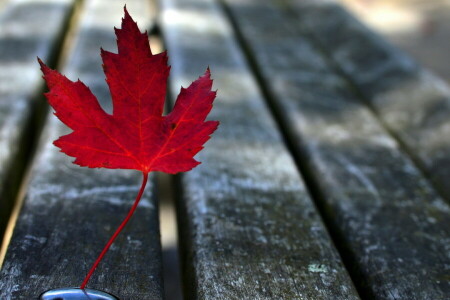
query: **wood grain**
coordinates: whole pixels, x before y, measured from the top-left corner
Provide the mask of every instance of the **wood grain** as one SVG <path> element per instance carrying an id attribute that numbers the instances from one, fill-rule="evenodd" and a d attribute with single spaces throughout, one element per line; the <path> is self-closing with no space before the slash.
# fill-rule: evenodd
<path id="1" fill-rule="evenodd" d="M 52 115 L 46 125 L 40 151 L 34 165 L 24 204 L 15 228 L 1 274 L 0 289 L 0 299 L 36 299 L 40 293 L 53 288 L 79 286 L 83 278 L 108 239 L 125 216 L 131 206 L 140 186 L 140 174 L 136 171 L 96 169 L 81 168 L 72 164 L 71 160 L 50 143 L 68 130 Z M 162 299 L 161 260 L 157 204 L 153 191 L 154 185 L 150 184 L 134 216 L 96 271 L 87 287 L 108 291 L 122 299 Z M 62 72 L 73 80 L 79 78 L 85 82 L 97 96 L 106 109 L 110 109 L 109 94 L 101 67 L 100 48 L 116 51 L 113 26 L 120 27 L 120 21 L 123 16 L 123 3 L 97 0 L 84 3 L 74 36 L 73 47 Z M 148 28 L 151 16 L 147 3 L 135 0 L 127 2 L 127 8 L 142 29 Z"/>
<path id="2" fill-rule="evenodd" d="M 232 29 L 219 8 L 213 1 L 180 1 L 163 1 L 161 23 L 172 66 L 171 90 L 175 96 L 183 84 L 184 88 L 210 65 L 218 96 L 210 118 L 221 122 L 219 128 L 197 158 L 203 164 L 180 177 L 179 203 L 180 225 L 183 253 L 185 287 L 187 291 L 187 299 L 359 299 L 353 286 L 310 198 L 296 167 L 266 106 L 262 95 L 234 37 Z"/>
<path id="3" fill-rule="evenodd" d="M 450 110 L 450 88 L 444 81 L 419 66 L 416 62 L 369 30 L 351 16 L 341 7 L 331 3 L 308 4 L 298 2 L 299 17 L 308 28 L 310 33 L 320 44 L 322 48 L 358 92 L 361 98 L 369 104 L 385 125 L 398 139 L 442 195 L 450 202 L 450 186 L 447 181 L 450 176 Z M 332 30 L 333 34 L 323 34 Z"/>
<path id="4" fill-rule="evenodd" d="M 0 238 L 2 237 L 8 221 L 20 183 L 33 140 L 33 133 L 42 112 L 42 107 L 37 100 L 43 87 L 40 72 L 35 58 L 39 56 L 46 60 L 51 60 L 53 53 L 60 42 L 67 21 L 70 15 L 71 7 L 73 1 L 65 0 L 59 2 L 47 0 L 48 1 L 11 1 L 3 6 L 0 16 L 0 168 Z"/>
<path id="5" fill-rule="evenodd" d="M 295 10 L 294 1 L 268 1 L 263 4 L 256 0 L 225 0 L 227 7 L 235 22 L 254 64 L 261 74 L 262 85 L 266 88 L 283 129 L 287 132 L 293 151 L 315 194 L 322 212 L 362 296 L 367 299 L 444 299 L 450 294 L 449 269 L 450 255 L 448 248 L 450 241 L 450 207 L 436 192 L 412 161 L 378 121 L 370 109 L 360 100 L 344 77 L 334 70 L 327 59 L 311 40 Z M 327 48 L 347 58 L 347 63 L 351 64 L 363 54 L 357 51 L 344 54 L 344 50 L 328 44 Z M 335 17 L 333 10 L 316 16 L 315 24 L 326 23 Z M 334 32 L 344 29 L 336 26 L 319 32 L 331 39 L 335 36 Z M 301 13 L 301 17 L 312 21 L 313 8 Z M 348 43 L 353 43 L 352 35 L 348 32 Z M 369 51 L 366 46 L 358 51 Z M 321 7 L 316 3 L 310 7 Z"/>

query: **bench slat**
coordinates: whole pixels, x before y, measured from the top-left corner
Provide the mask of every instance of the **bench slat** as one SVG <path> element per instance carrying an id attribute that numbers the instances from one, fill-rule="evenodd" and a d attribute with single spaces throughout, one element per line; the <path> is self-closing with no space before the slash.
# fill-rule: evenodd
<path id="1" fill-rule="evenodd" d="M 361 95 L 373 108 L 386 125 L 397 137 L 435 185 L 450 204 L 450 186 L 447 181 L 450 176 L 450 110 L 450 90 L 447 84 L 419 66 L 411 59 L 370 31 L 352 17 L 341 7 L 332 3 L 308 4 L 304 5 L 299 3 L 299 16 L 310 29 L 310 33 L 317 39 L 336 65 L 342 70 Z M 323 34 L 332 30 L 334 34 Z"/>
<path id="2" fill-rule="evenodd" d="M 141 175 L 134 171 L 81 168 L 71 163 L 72 159 L 59 152 L 50 142 L 69 130 L 51 115 L 46 125 L 42 147 L 34 166 L 25 201 L 14 231 L 1 274 L 0 299 L 36 299 L 39 294 L 49 289 L 79 285 L 106 242 L 127 213 L 139 189 Z M 104 290 L 118 296 L 123 300 L 148 299 L 162 299 L 161 262 L 161 252 L 159 238 L 158 212 L 151 182 L 133 218 L 106 256 L 89 283 L 88 287 Z M 100 47 L 116 52 L 113 26 L 120 27 L 120 21 L 123 16 L 123 3 L 118 1 L 91 0 L 84 3 L 75 36 L 74 46 L 62 72 L 73 80 L 80 78 L 89 86 L 105 106 L 109 106 L 109 92 L 105 83 L 100 60 Z M 141 28 L 148 28 L 151 17 L 148 3 L 139 0 L 128 1 L 126 6 Z"/>
<path id="3" fill-rule="evenodd" d="M 220 120 L 220 127 L 197 158 L 203 164 L 180 177 L 180 189 L 179 210 L 185 284 L 188 299 L 359 299 L 351 281 L 323 225 L 276 127 L 275 123 L 266 107 L 262 96 L 238 46 L 232 36 L 232 30 L 218 7 L 213 1 L 162 1 L 162 27 L 172 65 L 172 91 L 176 96 L 181 84 L 185 87 L 209 65 L 219 93 L 210 119 Z"/>
<path id="4" fill-rule="evenodd" d="M 25 162 L 31 146 L 33 127 L 38 119 L 39 109 L 43 107 L 37 103 L 36 98 L 42 89 L 41 73 L 36 63 L 36 55 L 50 61 L 53 52 L 59 43 L 71 10 L 72 0 L 55 1 L 47 1 L 11 1 L 3 6 L 0 16 L 0 166 L 0 240 L 6 227 L 25 166 Z"/>
<path id="5" fill-rule="evenodd" d="M 263 4 L 257 0 L 225 0 L 249 50 L 262 74 L 263 84 L 268 89 L 284 129 L 290 129 L 288 134 L 297 156 L 313 187 L 332 232 L 339 244 L 354 278 L 364 298 L 373 299 L 444 299 L 450 292 L 446 262 L 450 261 L 448 246 L 450 242 L 450 207 L 436 192 L 407 155 L 402 152 L 398 144 L 384 129 L 369 109 L 355 95 L 347 82 L 328 65 L 328 61 L 305 35 L 301 21 L 287 1 L 280 5 L 278 1 L 267 1 Z M 316 17 L 318 24 L 334 17 L 333 12 Z M 334 29 L 328 28 L 326 36 L 333 36 Z M 353 63 L 349 55 L 346 62 Z M 337 51 L 330 43 L 328 48 Z"/>

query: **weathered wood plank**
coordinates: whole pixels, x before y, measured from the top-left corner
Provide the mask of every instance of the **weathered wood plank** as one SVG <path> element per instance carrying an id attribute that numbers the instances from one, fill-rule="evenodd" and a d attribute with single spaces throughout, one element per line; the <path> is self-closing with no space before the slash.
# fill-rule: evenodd
<path id="1" fill-rule="evenodd" d="M 449 269 L 450 257 L 450 207 L 436 192 L 407 155 L 402 152 L 398 144 L 379 123 L 371 111 L 360 101 L 346 81 L 335 72 L 321 52 L 304 34 L 302 25 L 289 2 L 248 0 L 224 0 L 262 77 L 262 85 L 266 87 L 283 128 L 287 130 L 292 147 L 318 199 L 318 203 L 346 261 L 348 267 L 364 299 L 445 299 L 450 293 Z M 327 32 L 321 30 L 321 35 L 334 36 L 334 30 L 330 28 Z M 333 19 L 333 13 L 328 13 L 318 20 Z"/>
<path id="2" fill-rule="evenodd" d="M 447 181 L 450 176 L 450 110 L 450 89 L 443 81 L 419 66 L 411 59 L 384 41 L 378 36 L 371 32 L 351 16 L 341 7 L 333 3 L 322 2 L 310 3 L 298 1 L 298 16 L 308 26 L 310 34 L 319 41 L 323 49 L 359 92 L 362 98 L 368 102 L 387 126 L 396 136 L 415 159 L 417 164 L 422 168 L 438 189 L 450 203 L 450 186 Z M 331 30 L 333 34 L 323 35 Z"/>
<path id="3" fill-rule="evenodd" d="M 50 142 L 68 130 L 51 115 L 45 128 L 42 147 L 36 160 L 25 201 L 15 229 L 1 273 L 0 299 L 36 299 L 40 293 L 53 288 L 78 286 L 101 249 L 129 210 L 139 188 L 140 174 L 134 171 L 81 168 L 72 164 L 71 159 L 60 153 Z M 153 195 L 153 184 L 150 184 L 134 216 L 95 273 L 88 287 L 104 290 L 124 299 L 162 299 L 161 265 L 157 205 Z M 102 105 L 110 109 L 109 94 L 101 67 L 100 48 L 116 51 L 113 26 L 120 27 L 120 21 L 123 15 L 123 2 L 92 0 L 84 3 L 75 37 L 73 48 L 63 71 L 71 79 L 81 78 L 101 100 Z M 149 27 L 150 15 L 147 2 L 128 0 L 127 7 L 141 28 Z"/>
<path id="4" fill-rule="evenodd" d="M 202 165 L 180 177 L 179 208 L 185 284 L 188 299 L 359 299 L 351 282 L 306 190 L 293 161 L 286 148 L 253 77 L 233 36 L 233 32 L 217 5 L 212 0 L 162 1 L 162 27 L 172 65 L 172 93 L 177 94 L 181 85 L 185 86 L 203 72 L 207 64 L 211 65 L 212 74 L 219 92 L 211 118 L 221 122 L 220 127 L 198 157 Z"/>
<path id="5" fill-rule="evenodd" d="M 36 55 L 49 60 L 59 43 L 71 10 L 72 1 L 68 0 L 60 1 L 44 0 L 42 1 L 10 1 L 2 10 L 0 16 L 0 166 L 0 240 L 2 236 L 11 212 L 24 168 L 27 155 L 31 146 L 33 128 L 36 124 L 40 106 L 35 100 L 42 88 L 41 74 L 36 64 Z"/>

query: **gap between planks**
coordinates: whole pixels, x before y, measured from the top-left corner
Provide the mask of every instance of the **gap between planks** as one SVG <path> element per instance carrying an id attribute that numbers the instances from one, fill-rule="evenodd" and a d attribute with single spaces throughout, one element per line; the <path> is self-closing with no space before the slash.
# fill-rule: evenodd
<path id="1" fill-rule="evenodd" d="M 362 104 L 368 108 L 372 115 L 386 132 L 398 143 L 400 150 L 408 156 L 424 178 L 429 182 L 438 195 L 450 203 L 450 197 L 441 183 L 434 179 L 432 174 L 420 157 L 404 140 L 385 120 L 380 114 L 375 107 L 354 80 L 351 75 L 347 73 L 333 57 L 320 40 L 314 35 L 313 30 L 310 25 L 304 22 L 305 35 L 320 52 L 327 62 L 327 63 L 347 84 L 349 88 L 354 94 L 354 95 Z M 296 16 L 295 11 L 290 11 L 291 14 Z M 346 10 L 343 6 L 342 9 Z"/>
<path id="2" fill-rule="evenodd" d="M 19 185 L 15 197 L 13 205 L 5 231 L 2 240 L 0 250 L 0 269 L 2 267 L 6 254 L 14 229 L 17 220 L 22 207 L 27 188 L 30 178 L 30 173 L 35 157 L 37 150 L 40 145 L 40 139 L 42 131 L 49 109 L 47 102 L 43 94 L 46 90 L 43 79 L 41 85 L 35 97 L 37 105 L 33 120 L 30 121 L 29 128 L 32 132 L 23 138 L 29 140 L 29 148 L 25 156 L 24 169 L 20 172 Z M 79 13 L 84 0 L 76 0 L 72 6 L 71 11 L 69 11 L 68 16 L 60 36 L 56 40 L 56 46 L 49 55 L 48 65 L 52 68 L 57 68 L 62 65 L 64 61 L 71 44 L 72 32 L 78 23 Z M 0 9 L 3 8 L 4 1 L 0 1 Z M 39 68 L 37 62 L 35 68 Z"/>
<path id="3" fill-rule="evenodd" d="M 178 300 L 183 299 L 180 277 L 180 269 L 178 255 L 178 239 L 176 213 L 171 188 L 172 177 L 165 174 L 158 174 L 157 189 L 160 195 L 161 203 L 159 212 L 160 216 L 161 240 L 163 252 L 163 263 L 166 299 L 171 300 Z M 26 169 L 24 170 L 20 185 L 3 239 L 0 251 L 0 268 L 2 266 L 14 228 L 22 207 L 28 184 L 30 180 L 30 173 L 38 146 L 44 120 L 49 111 L 49 107 L 43 96 L 45 89 L 43 82 L 42 87 L 39 92 L 38 97 L 38 101 L 45 107 L 39 116 L 39 126 L 34 127 L 34 132 L 32 146 L 26 162 Z M 75 1 L 62 34 L 59 38 L 58 46 L 50 56 L 51 58 L 48 65 L 52 68 L 60 69 L 66 62 L 74 41 L 74 37 L 77 30 L 82 9 L 85 2 L 84 0 Z M 156 27 L 149 30 L 149 39 L 152 49 L 153 54 L 157 54 L 164 51 L 158 28 Z"/>
<path id="4" fill-rule="evenodd" d="M 357 286 L 359 293 L 365 296 L 361 291 L 363 287 L 359 285 L 360 281 L 358 276 L 351 271 L 352 264 L 347 263 L 356 261 L 356 259 L 351 257 L 351 253 L 347 252 L 340 241 L 341 239 L 337 231 L 334 226 L 334 222 L 325 209 L 326 203 L 322 202 L 326 194 L 322 193 L 317 180 L 312 171 L 311 166 L 306 162 L 299 159 L 302 157 L 307 157 L 310 155 L 304 155 L 304 151 L 300 151 L 302 147 L 296 148 L 292 146 L 294 143 L 291 137 L 294 136 L 298 142 L 298 135 L 292 135 L 293 131 L 288 128 L 283 121 L 282 111 L 274 102 L 276 99 L 270 88 L 265 87 L 265 81 L 263 77 L 264 68 L 260 68 L 251 54 L 251 48 L 244 37 L 244 33 L 240 31 L 240 27 L 236 25 L 238 24 L 229 7 L 222 1 L 222 5 L 233 25 L 235 33 L 241 45 L 244 50 L 256 76 L 260 87 L 263 91 L 268 104 L 276 118 L 278 125 L 282 130 L 285 141 L 296 160 L 298 167 L 304 178 L 315 202 L 319 209 L 323 219 L 328 229 L 332 234 L 333 241 L 338 248 L 350 274 L 354 282 Z M 330 64 L 329 57 L 320 51 L 324 51 L 323 46 L 319 52 L 325 59 L 331 70 L 335 71 L 343 80 L 347 84 L 347 88 L 352 92 L 354 97 L 358 100 L 363 107 L 368 107 L 368 105 L 355 91 L 354 87 L 348 82 L 349 78 L 342 76 L 342 73 L 336 71 L 335 66 Z M 372 109 L 370 113 L 376 122 L 380 124 L 383 130 L 387 132 L 392 137 L 397 138 L 388 129 Z M 411 157 L 410 153 L 400 146 L 400 151 Z M 317 49 L 316 41 L 307 36 L 307 38 Z M 421 176 L 423 176 L 423 167 L 418 169 Z M 298 16 L 294 13 L 290 12 L 291 15 Z M 429 177 L 425 177 L 429 183 Z M 433 188 L 436 192 L 436 188 L 433 184 Z M 395 141 L 399 142 L 398 137 Z M 419 165 L 414 164 L 416 168 Z"/>
<path id="5" fill-rule="evenodd" d="M 224 0 L 217 0 L 221 8 L 227 17 L 233 29 L 234 35 L 245 56 L 253 74 L 264 97 L 266 105 L 276 121 L 276 125 L 282 137 L 284 143 L 293 157 L 300 175 L 305 182 L 306 188 L 312 199 L 315 206 L 318 210 L 321 218 L 326 227 L 327 231 L 330 232 L 334 225 L 330 224 L 324 216 L 324 210 L 322 205 L 320 205 L 323 201 L 319 199 L 324 199 L 306 163 L 302 158 L 307 157 L 307 153 L 295 154 L 298 150 L 294 144 L 294 137 L 297 138 L 291 129 L 282 121 L 284 117 L 281 110 L 276 104 L 276 97 L 266 85 L 259 66 L 258 63 L 252 54 L 252 50 L 248 47 L 247 43 L 238 26 L 232 14 Z M 330 234 L 334 244 L 336 244 L 334 235 Z"/>
<path id="6" fill-rule="evenodd" d="M 266 103 L 276 122 L 276 125 L 281 133 L 282 139 L 295 162 L 298 171 L 305 183 L 305 187 L 309 194 L 330 237 L 360 297 L 363 295 L 359 284 L 360 280 L 354 276 L 353 272 L 351 272 L 355 258 L 349 256 L 342 241 L 343 239 L 338 230 L 333 230 L 338 227 L 332 218 L 327 217 L 325 196 L 322 192 L 314 176 L 310 165 L 303 159 L 309 155 L 301 148 L 296 146 L 294 141 L 299 139 L 295 132 L 283 120 L 284 118 L 281 107 L 276 104 L 276 97 L 270 89 L 266 86 L 264 77 L 256 59 L 252 54 L 252 51 L 248 45 L 246 39 L 240 30 L 235 18 L 230 10 L 224 0 L 217 0 L 221 8 L 227 17 L 233 29 L 234 35 L 245 56 L 250 67 L 255 77 Z"/>
<path id="7" fill-rule="evenodd" d="M 179 257 L 178 223 L 175 204 L 175 199 L 174 176 L 169 174 L 158 172 L 156 176 L 156 188 L 159 201 L 159 218 L 161 242 L 163 270 L 164 298 L 167 300 L 183 300 L 181 277 L 181 269 Z M 149 29 L 149 39 L 151 50 L 153 54 L 158 54 L 166 50 L 162 39 L 160 35 L 160 30 L 158 24 L 154 24 L 153 28 Z M 166 104 L 164 108 L 164 113 L 167 114 L 171 109 L 166 96 Z M 167 88 L 167 96 L 170 93 L 169 88 Z"/>

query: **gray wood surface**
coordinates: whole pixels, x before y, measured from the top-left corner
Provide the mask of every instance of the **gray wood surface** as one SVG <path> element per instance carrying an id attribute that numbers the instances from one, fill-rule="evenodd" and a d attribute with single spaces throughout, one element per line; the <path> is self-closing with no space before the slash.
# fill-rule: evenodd
<path id="1" fill-rule="evenodd" d="M 0 167 L 0 240 L 7 224 L 20 182 L 33 137 L 33 133 L 43 106 L 38 103 L 38 99 L 43 88 L 40 71 L 36 62 L 36 55 L 51 62 L 53 52 L 60 42 L 67 21 L 70 15 L 72 0 L 64 0 L 59 2 L 51 1 L 11 1 L 0 6 L 1 10 L 0 15 Z"/>
<path id="2" fill-rule="evenodd" d="M 363 299 L 447 299 L 450 294 L 450 207 L 436 192 L 412 161 L 383 127 L 371 111 L 355 94 L 345 78 L 336 73 L 322 53 L 306 35 L 302 23 L 303 17 L 316 24 L 335 18 L 334 11 L 313 16 L 308 15 L 312 8 L 298 17 L 291 2 L 247 0 L 225 0 L 228 9 L 257 68 L 261 74 L 262 86 L 266 87 L 283 128 L 288 130 L 287 134 L 300 166 L 307 177 L 320 207 Z M 345 57 L 347 64 L 357 64 L 367 51 L 367 46 L 346 54 L 343 47 L 329 43 L 326 48 Z M 336 26 L 317 32 L 331 40 L 341 28 Z M 354 36 L 348 33 L 348 43 L 352 42 Z"/>
<path id="3" fill-rule="evenodd" d="M 50 116 L 46 125 L 40 150 L 35 162 L 23 207 L 17 222 L 1 273 L 0 296 L 1 300 L 35 299 L 44 291 L 54 288 L 79 286 L 88 270 L 106 242 L 125 216 L 131 206 L 140 186 L 140 173 L 134 171 L 81 168 L 71 163 L 72 159 L 59 152 L 50 142 L 68 131 L 54 116 Z M 154 185 L 150 184 L 133 218 L 119 237 L 87 286 L 110 292 L 123 300 L 162 299 L 161 260 L 157 207 L 153 191 Z M 78 22 L 72 49 L 62 72 L 74 81 L 78 77 L 86 83 L 106 107 L 110 110 L 109 94 L 101 67 L 100 47 L 116 52 L 115 38 L 113 26 L 119 27 L 123 12 L 123 1 L 91 0 L 84 3 Z M 147 1 L 129 1 L 126 6 L 142 29 L 148 28 L 151 19 Z"/>
<path id="4" fill-rule="evenodd" d="M 359 299 L 351 281 L 339 257 L 307 192 L 293 160 L 286 148 L 242 53 L 233 36 L 233 31 L 218 6 L 212 1 L 200 0 L 180 1 L 162 1 L 162 28 L 172 65 L 171 90 L 175 96 L 183 84 L 184 88 L 210 65 L 218 95 L 210 119 L 221 121 L 219 128 L 198 156 L 202 164 L 179 178 L 179 206 L 185 286 L 187 290 L 187 299 Z"/>
<path id="5" fill-rule="evenodd" d="M 298 18 L 308 27 L 308 31 L 318 42 L 337 67 L 346 75 L 363 100 L 368 102 L 384 123 L 397 137 L 446 199 L 450 204 L 450 185 L 447 180 L 450 176 L 450 110 L 450 89 L 443 81 L 419 66 L 410 58 L 367 29 L 351 16 L 340 6 L 322 1 L 310 1 L 297 1 Z M 324 34 L 331 31 L 334 34 Z"/>

